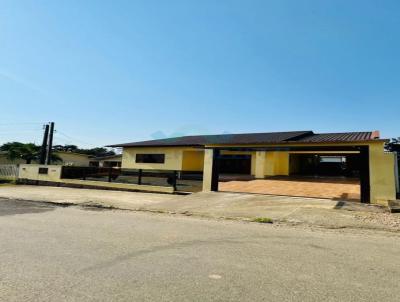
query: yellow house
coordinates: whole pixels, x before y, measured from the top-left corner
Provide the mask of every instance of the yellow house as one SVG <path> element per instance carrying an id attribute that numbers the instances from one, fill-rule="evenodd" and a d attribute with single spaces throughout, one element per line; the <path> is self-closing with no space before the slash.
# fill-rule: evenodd
<path id="1" fill-rule="evenodd" d="M 394 154 L 384 152 L 384 145 L 387 140 L 379 138 L 379 131 L 367 132 L 327 133 L 317 134 L 311 131 L 294 131 L 290 132 L 256 133 L 219 135 L 188 136 L 112 145 L 110 147 L 123 147 L 122 164 L 122 169 L 168 170 L 194 172 L 201 173 L 203 181 L 203 191 L 218 191 L 224 176 L 243 185 L 247 185 L 245 181 L 258 180 L 259 186 L 273 186 L 276 182 L 261 181 L 270 179 L 284 181 L 289 185 L 295 184 L 298 179 L 304 179 L 309 183 L 317 183 L 316 188 L 329 190 L 342 188 L 349 183 L 358 187 L 361 202 L 387 204 L 387 200 L 394 200 L 396 196 L 394 164 Z M 335 182 L 342 184 L 334 187 Z M 281 195 L 287 195 L 284 189 Z"/>

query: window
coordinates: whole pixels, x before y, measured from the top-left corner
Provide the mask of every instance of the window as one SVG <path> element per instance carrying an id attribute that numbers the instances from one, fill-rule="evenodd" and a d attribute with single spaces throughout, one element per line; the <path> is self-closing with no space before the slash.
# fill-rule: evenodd
<path id="1" fill-rule="evenodd" d="M 165 154 L 136 154 L 136 163 L 160 163 L 160 164 L 165 162 Z"/>
<path id="2" fill-rule="evenodd" d="M 48 174 L 48 168 L 39 168 L 39 172 L 38 170 L 39 174 Z"/>

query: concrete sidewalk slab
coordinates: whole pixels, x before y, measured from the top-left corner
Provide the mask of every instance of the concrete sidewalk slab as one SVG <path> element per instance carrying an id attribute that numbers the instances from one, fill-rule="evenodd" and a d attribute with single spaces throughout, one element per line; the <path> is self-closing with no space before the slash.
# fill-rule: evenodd
<path id="1" fill-rule="evenodd" d="M 295 225 L 305 225 L 330 228 L 358 228 L 377 229 L 393 231 L 400 231 L 400 214 L 390 214 L 386 208 L 373 205 L 367 205 L 356 202 L 350 202 L 325 199 L 308 198 L 253 194 L 213 192 L 207 193 L 196 193 L 184 196 L 180 195 L 130 192 L 51 187 L 35 186 L 17 186 L 10 186 L 0 187 L 0 198 L 6 198 L 49 202 L 61 204 L 72 204 L 86 206 L 98 206 L 138 211 L 144 211 L 190 215 L 221 219 L 252 220 L 259 217 L 271 218 L 274 222 Z"/>
<path id="2" fill-rule="evenodd" d="M 131 192 L 91 189 L 82 189 L 62 187 L 41 186 L 19 185 L 14 185 L 12 186 L 4 186 L 0 187 L 0 197 L 8 198 L 56 203 L 61 204 L 97 204 L 105 206 L 111 206 L 117 208 L 134 210 L 138 208 L 143 207 L 150 204 L 169 201 L 169 200 L 182 198 L 183 196 L 177 195 L 153 193 Z"/>

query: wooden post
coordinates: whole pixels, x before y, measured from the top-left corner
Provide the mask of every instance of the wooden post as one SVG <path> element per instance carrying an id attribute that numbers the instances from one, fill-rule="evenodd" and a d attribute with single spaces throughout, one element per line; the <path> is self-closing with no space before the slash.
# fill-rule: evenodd
<path id="1" fill-rule="evenodd" d="M 173 174 L 173 186 L 175 192 L 177 189 L 177 171 L 174 171 Z"/>
<path id="2" fill-rule="evenodd" d="M 112 169 L 114 168 L 110 167 L 109 166 L 108 177 L 108 182 L 111 182 L 112 180 Z"/>
<path id="3" fill-rule="evenodd" d="M 138 185 L 141 185 L 142 183 L 142 169 L 139 169 L 138 174 Z"/>

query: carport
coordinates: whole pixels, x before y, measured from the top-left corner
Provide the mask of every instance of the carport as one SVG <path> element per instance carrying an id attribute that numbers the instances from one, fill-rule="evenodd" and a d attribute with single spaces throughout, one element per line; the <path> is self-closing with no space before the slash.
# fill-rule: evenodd
<path id="1" fill-rule="evenodd" d="M 346 145 L 348 146 L 288 146 L 254 147 L 238 147 L 230 146 L 207 148 L 206 152 L 212 153 L 211 191 L 224 191 L 282 195 L 330 198 L 357 199 L 364 203 L 370 203 L 369 146 Z M 231 169 L 227 168 L 226 152 L 241 154 L 240 153 L 254 153 L 254 177 L 245 180 L 242 176 L 237 177 L 230 175 L 226 177 L 226 172 L 237 171 L 237 167 L 241 167 L 240 160 L 240 155 L 235 155 L 235 165 Z M 289 154 L 289 173 L 285 176 L 264 177 L 264 169 L 265 163 L 268 159 L 267 153 L 282 153 Z M 244 166 L 250 167 L 249 158 L 246 155 Z M 246 171 L 248 175 L 249 167 Z"/>

